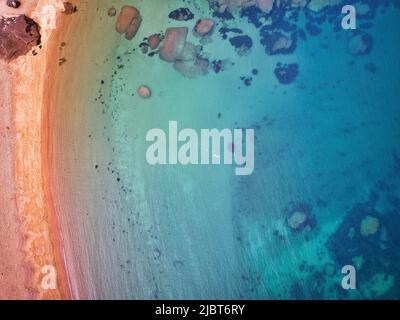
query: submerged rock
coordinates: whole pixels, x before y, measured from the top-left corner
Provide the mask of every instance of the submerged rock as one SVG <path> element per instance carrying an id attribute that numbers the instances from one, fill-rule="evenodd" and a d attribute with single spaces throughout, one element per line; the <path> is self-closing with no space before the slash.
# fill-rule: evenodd
<path id="1" fill-rule="evenodd" d="M 265 49 L 265 50 L 268 55 L 283 54 L 288 54 L 293 52 L 295 48 L 295 42 L 289 38 L 285 35 L 279 32 L 262 32 L 262 38 L 261 42 Z"/>
<path id="2" fill-rule="evenodd" d="M 358 56 L 359 55 L 364 55 L 369 54 L 372 49 L 373 45 L 373 40 L 372 38 L 369 34 L 361 32 L 354 35 L 349 39 L 348 46 L 348 52 L 352 55 Z"/>
<path id="3" fill-rule="evenodd" d="M 168 28 L 165 33 L 165 38 L 162 46 L 160 50 L 160 58 L 165 61 L 170 62 L 174 62 L 180 58 L 184 49 L 188 33 L 188 27 L 177 27 L 175 28 Z"/>
<path id="4" fill-rule="evenodd" d="M 113 7 L 111 7 L 108 11 L 108 16 L 110 17 L 112 17 L 116 16 L 117 12 L 117 10 Z"/>
<path id="5" fill-rule="evenodd" d="M 226 70 L 233 66 L 234 64 L 227 59 L 223 60 L 214 60 L 211 62 L 211 66 L 214 72 L 217 73 L 217 74 Z"/>
<path id="6" fill-rule="evenodd" d="M 297 229 L 306 222 L 307 218 L 306 214 L 301 212 L 296 211 L 289 217 L 288 222 L 289 227 L 295 230 Z"/>
<path id="7" fill-rule="evenodd" d="M 208 59 L 199 56 L 195 59 L 190 61 L 178 61 L 174 64 L 174 68 L 184 76 L 191 79 L 208 74 L 209 70 L 209 66 L 210 64 Z"/>
<path id="8" fill-rule="evenodd" d="M 274 0 L 257 0 L 257 4 L 260 9 L 264 12 L 269 13 L 272 11 L 274 3 Z"/>
<path id="9" fill-rule="evenodd" d="M 139 96 L 145 99 L 150 98 L 152 93 L 150 88 L 144 85 L 142 85 L 137 89 L 137 94 L 138 92 Z"/>
<path id="10" fill-rule="evenodd" d="M 152 34 L 148 39 L 148 46 L 153 50 L 157 49 L 161 41 L 161 38 L 159 34 Z"/>
<path id="11" fill-rule="evenodd" d="M 316 220 L 312 213 L 312 206 L 306 203 L 299 203 L 297 204 L 292 204 L 287 208 L 286 208 L 284 213 L 286 217 L 286 222 L 287 224 L 293 232 L 298 233 L 304 231 L 311 232 L 316 226 Z"/>
<path id="12" fill-rule="evenodd" d="M 35 21 L 24 15 L 19 15 L 19 16 L 8 18 L 0 18 L 0 58 L 6 61 L 10 61 L 22 55 L 26 54 L 35 46 L 40 45 L 40 39 L 39 26 Z"/>
<path id="13" fill-rule="evenodd" d="M 119 33 L 124 34 L 126 39 L 129 40 L 133 39 L 139 29 L 142 22 L 142 18 L 140 15 L 140 11 L 136 8 L 132 6 L 124 6 L 121 10 L 120 14 L 118 16 L 116 24 L 116 29 Z"/>
<path id="14" fill-rule="evenodd" d="M 366 218 L 361 221 L 360 231 L 362 236 L 366 237 L 372 235 L 376 234 L 377 230 L 378 232 L 379 226 L 380 224 L 378 219 L 374 217 L 370 216 L 367 216 Z"/>
<path id="15" fill-rule="evenodd" d="M 20 1 L 16 0 L 7 0 L 6 3 L 7 6 L 10 7 L 15 8 L 19 8 L 21 4 Z"/>

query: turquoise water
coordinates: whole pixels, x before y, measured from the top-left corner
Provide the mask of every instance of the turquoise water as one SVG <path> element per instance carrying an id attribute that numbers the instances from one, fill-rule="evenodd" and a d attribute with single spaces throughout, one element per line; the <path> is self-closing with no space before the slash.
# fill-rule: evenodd
<path id="1" fill-rule="evenodd" d="M 107 214 L 103 245 L 112 251 L 99 259 L 95 252 L 89 253 L 88 260 L 95 265 L 96 282 L 93 296 L 110 298 L 215 299 L 314 299 L 400 298 L 400 265 L 398 228 L 400 224 L 400 162 L 399 62 L 400 36 L 398 32 L 400 11 L 387 1 L 367 2 L 377 4 L 374 17 L 359 19 L 360 29 L 373 36 L 372 52 L 356 56 L 348 53 L 348 43 L 353 31 L 335 29 L 335 23 L 327 21 L 320 25 L 321 33 L 316 36 L 307 35 L 306 40 L 298 39 L 296 50 L 289 54 L 267 55 L 260 41 L 259 29 L 237 13 L 232 21 L 213 17 L 207 1 L 130 1 L 139 8 L 144 18 L 140 31 L 132 42 L 122 39 L 116 50 L 111 96 L 103 110 L 108 123 L 103 132 L 103 139 L 107 139 L 113 158 L 107 168 L 110 178 L 117 182 L 118 195 L 107 199 L 112 209 Z M 146 161 L 146 132 L 153 128 L 167 129 L 170 120 L 177 120 L 179 128 L 255 128 L 255 170 L 251 176 L 235 176 L 233 166 L 190 166 L 176 165 L 150 166 Z M 230 67 L 218 73 L 211 69 L 207 75 L 191 79 L 185 77 L 156 55 L 152 57 L 142 53 L 139 45 L 143 38 L 170 27 L 187 26 L 192 30 L 197 18 L 214 18 L 217 24 L 210 43 L 203 45 L 203 55 L 210 60 L 228 59 Z M 239 55 L 232 46 L 218 31 L 222 26 L 239 28 L 252 39 L 253 45 L 248 55 Z M 274 73 L 277 63 L 298 64 L 299 75 L 289 84 L 280 83 Z M 347 264 L 355 265 L 357 270 L 357 290 L 343 291 L 341 268 Z M 380 223 L 376 233 L 369 236 L 360 235 L 360 222 L 368 216 L 376 217 Z M 194 20 L 179 22 L 168 18 L 169 12 L 182 6 L 190 8 L 195 16 Z M 307 216 L 304 228 L 294 230 L 287 222 L 296 210 Z M 142 83 L 152 88 L 152 98 L 144 100 L 135 93 Z M 301 30 L 308 21 L 302 10 L 297 25 Z M 197 44 L 199 40 L 190 31 L 188 40 Z M 247 84 L 241 77 L 253 78 Z"/>

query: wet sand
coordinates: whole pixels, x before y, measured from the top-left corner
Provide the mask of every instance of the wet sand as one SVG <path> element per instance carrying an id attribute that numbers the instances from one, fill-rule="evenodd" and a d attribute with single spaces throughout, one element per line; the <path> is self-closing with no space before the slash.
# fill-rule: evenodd
<path id="1" fill-rule="evenodd" d="M 2 257 L 10 257 L 1 261 L 1 299 L 58 299 L 71 297 L 68 278 L 65 271 L 62 246 L 57 220 L 52 209 L 51 198 L 47 186 L 47 176 L 45 163 L 42 154 L 42 142 L 47 141 L 42 131 L 42 113 L 45 109 L 44 98 L 46 74 L 51 72 L 47 62 L 52 59 L 53 54 L 49 45 L 49 41 L 57 25 L 56 21 L 60 20 L 58 32 L 62 30 L 61 19 L 56 18 L 61 16 L 62 3 L 58 1 L 25 1 L 19 10 L 12 10 L 1 7 L 1 14 L 5 16 L 12 14 L 25 14 L 36 20 L 41 27 L 42 41 L 42 48 L 35 57 L 32 52 L 6 65 L 3 63 L 1 72 L 7 80 L 1 85 L 2 99 L 2 125 L 7 127 L 1 143 L 3 149 L 8 151 L 2 155 L 2 184 L 7 187 L 3 189 L 0 196 L 6 200 L 2 202 L 1 210 L 6 223 L 1 230 L 2 247 L 0 252 Z M 45 289 L 46 277 L 49 266 L 55 271 L 56 288 Z"/>
<path id="2" fill-rule="evenodd" d="M 107 16 L 107 10 L 114 2 L 92 1 L 80 5 L 77 13 L 65 18 L 66 24 L 61 33 L 55 33 L 50 42 L 50 51 L 58 54 L 52 59 L 48 59 L 49 69 L 54 71 L 47 74 L 45 103 L 47 107 L 43 115 L 43 136 L 49 139 L 42 145 L 48 176 L 48 186 L 52 193 L 52 202 L 63 236 L 63 247 L 67 259 L 66 263 L 72 292 L 72 298 L 89 299 L 96 297 L 95 289 L 97 281 L 102 275 L 96 274 L 97 266 L 103 262 L 100 256 L 101 243 L 88 243 L 85 236 L 92 234 L 104 235 L 98 231 L 105 222 L 101 217 L 101 212 L 108 212 L 101 200 L 101 196 L 96 191 L 113 184 L 103 175 L 93 176 L 95 164 L 93 159 L 101 158 L 106 163 L 111 161 L 105 138 L 101 136 L 102 128 L 107 125 L 93 102 L 98 95 L 101 87 L 104 100 L 109 94 L 109 86 L 100 84 L 103 80 L 108 85 L 111 77 L 116 44 L 120 36 L 115 30 L 115 19 Z M 80 217 L 88 212 L 96 212 L 92 224 L 82 226 Z M 98 251 L 99 261 L 94 265 L 89 263 L 87 251 Z M 59 65 L 59 59 L 66 58 L 66 63 Z M 98 227 L 93 229 L 93 223 Z"/>

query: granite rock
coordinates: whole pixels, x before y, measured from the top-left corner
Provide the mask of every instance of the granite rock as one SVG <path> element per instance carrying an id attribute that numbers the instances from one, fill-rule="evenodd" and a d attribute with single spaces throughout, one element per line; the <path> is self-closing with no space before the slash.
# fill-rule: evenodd
<path id="1" fill-rule="evenodd" d="M 0 18 L 0 59 L 4 60 L 8 62 L 22 55 L 26 54 L 35 46 L 39 45 L 41 40 L 38 24 L 30 18 L 24 15 L 19 15 L 19 16 L 8 18 Z"/>

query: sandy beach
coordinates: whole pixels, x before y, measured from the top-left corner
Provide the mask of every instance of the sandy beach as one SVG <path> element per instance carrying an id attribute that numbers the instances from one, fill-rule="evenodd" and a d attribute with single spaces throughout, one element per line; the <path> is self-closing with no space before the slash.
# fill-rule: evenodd
<path id="1" fill-rule="evenodd" d="M 62 13 L 64 8 L 61 1 L 51 1 L 33 0 L 24 2 L 19 9 L 11 9 L 1 3 L 0 14 L 6 17 L 18 14 L 25 14 L 36 20 L 40 26 L 42 42 L 40 48 L 34 48 L 38 55 L 28 54 L 8 64 L 2 63 L 0 66 L 3 80 L 0 85 L 2 114 L 1 121 L 1 151 L 5 150 L 1 155 L 1 183 L 7 188 L 2 188 L 0 192 L 2 216 L 5 222 L 0 225 L 1 248 L 0 255 L 9 259 L 1 259 L 0 299 L 68 299 L 73 297 L 67 272 L 61 231 L 57 214 L 54 209 L 52 192 L 50 186 L 50 163 L 51 151 L 48 147 L 49 139 L 48 135 L 50 122 L 48 109 L 52 104 L 52 82 L 58 74 L 59 62 L 59 51 L 61 40 L 69 42 L 67 30 L 72 26 L 76 27 L 85 22 L 84 19 L 74 19 Z M 48 266 L 55 268 L 57 286 L 48 290 L 44 284 Z"/>
<path id="2" fill-rule="evenodd" d="M 3 201 L 1 209 L 7 223 L 1 233 L 2 241 L 1 256 L 10 256 L 9 260 L 2 260 L 0 266 L 2 270 L 0 299 L 50 299 L 71 298 L 71 293 L 64 263 L 62 244 L 57 220 L 52 209 L 51 196 L 46 184 L 48 179 L 45 159 L 42 155 L 42 145 L 47 139 L 43 131 L 42 114 L 45 110 L 44 97 L 44 90 L 47 72 L 52 72 L 47 62 L 53 55 L 48 39 L 52 37 L 56 27 L 61 25 L 61 15 L 62 3 L 58 1 L 25 1 L 19 9 L 11 9 L 2 4 L 0 8 L 2 16 L 11 16 L 17 14 L 24 14 L 38 20 L 41 27 L 42 41 L 42 48 L 37 55 L 30 54 L 21 57 L 6 65 L 2 65 L 2 74 L 6 75 L 6 81 L 1 85 L 2 98 L 1 102 L 3 115 L 1 119 L 7 131 L 1 140 L 2 150 L 8 150 L 2 157 L 2 184 L 8 187 L 1 189 L 1 196 L 9 201 Z M 48 290 L 44 284 L 48 265 L 55 269 L 56 286 Z M 51 7 L 55 11 L 48 11 Z"/>

